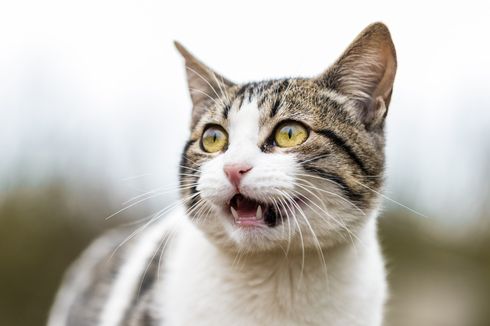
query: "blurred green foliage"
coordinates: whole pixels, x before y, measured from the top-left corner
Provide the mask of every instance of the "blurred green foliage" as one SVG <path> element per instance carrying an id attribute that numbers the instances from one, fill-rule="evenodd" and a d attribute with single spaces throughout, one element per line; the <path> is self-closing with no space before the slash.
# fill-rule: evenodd
<path id="1" fill-rule="evenodd" d="M 387 311 L 387 325 L 400 326 L 426 325 L 457 326 L 490 326 L 490 231 L 487 227 L 488 215 L 474 225 L 445 225 L 441 221 L 404 214 L 404 212 L 384 214 L 380 221 L 380 238 L 385 254 L 391 293 Z"/>
<path id="2" fill-rule="evenodd" d="M 103 222 L 96 223 L 98 218 L 104 221 L 103 215 L 106 208 L 101 210 L 100 197 L 98 202 L 93 202 L 84 209 L 80 209 L 79 205 L 71 206 L 67 196 L 67 189 L 61 184 L 57 183 L 37 188 L 20 188 L 2 194 L 0 206 L 0 325 L 45 325 L 47 314 L 62 275 L 69 264 L 91 240 L 106 227 Z M 86 203 L 87 197 L 80 193 L 80 200 Z"/>
<path id="3" fill-rule="evenodd" d="M 490 233 L 483 222 L 473 226 L 448 227 L 433 219 L 426 219 L 400 212 L 386 212 L 380 221 L 380 237 L 387 260 L 391 290 L 391 297 L 387 312 L 387 325 L 400 326 L 417 325 L 468 326 L 490 326 Z M 44 325 L 51 304 L 65 269 L 94 237 L 124 218 L 120 217 L 108 222 L 103 218 L 117 210 L 102 189 L 69 189 L 61 183 L 55 183 L 45 186 L 24 188 L 18 187 L 0 196 L 0 325 Z"/>

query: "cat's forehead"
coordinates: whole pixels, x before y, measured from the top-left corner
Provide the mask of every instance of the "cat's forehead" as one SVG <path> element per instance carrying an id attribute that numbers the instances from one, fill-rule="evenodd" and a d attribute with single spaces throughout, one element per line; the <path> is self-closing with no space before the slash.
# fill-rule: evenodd
<path id="1" fill-rule="evenodd" d="M 290 79 L 283 79 L 268 81 L 243 85 L 236 93 L 236 99 L 239 104 L 249 101 L 255 100 L 260 113 L 260 121 L 264 122 L 267 120 L 286 115 L 289 116 L 303 113 L 313 107 L 308 103 L 317 89 L 313 83 L 306 79 Z M 293 110 L 301 107 L 304 110 Z"/>
<path id="2" fill-rule="evenodd" d="M 263 129 L 271 128 L 280 121 L 290 119 L 319 125 L 326 121 L 332 121 L 338 113 L 325 109 L 329 106 L 333 109 L 341 107 L 345 101 L 345 97 L 335 91 L 320 87 L 309 79 L 291 78 L 250 83 L 237 86 L 221 94 L 220 98 L 211 102 L 196 126 L 198 130 L 210 123 L 219 124 L 226 128 L 238 127 L 242 123 L 252 128 L 246 113 L 253 115 L 252 111 L 256 111 L 256 124 Z M 243 110 L 244 114 L 238 114 Z"/>

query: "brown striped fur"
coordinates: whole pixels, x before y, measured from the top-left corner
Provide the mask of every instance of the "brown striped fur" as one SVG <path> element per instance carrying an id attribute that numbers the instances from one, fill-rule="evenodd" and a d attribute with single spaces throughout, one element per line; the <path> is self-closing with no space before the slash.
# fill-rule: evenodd
<path id="1" fill-rule="evenodd" d="M 318 187 L 330 191 L 331 195 L 325 197 L 326 204 L 342 217 L 344 225 L 354 233 L 378 206 L 383 182 L 384 160 L 384 124 L 391 98 L 396 68 L 396 54 L 388 29 L 380 22 L 367 27 L 332 66 L 319 76 L 312 78 L 290 78 L 240 84 L 236 84 L 216 73 L 193 56 L 177 42 L 176 46 L 186 61 L 186 69 L 193 106 L 189 139 L 183 151 L 180 170 L 181 194 L 184 203 L 189 209 L 199 201 L 199 196 L 189 197 L 198 193 L 195 185 L 200 177 L 200 166 L 221 153 L 207 153 L 201 149 L 200 139 L 205 127 L 210 124 L 217 124 L 226 130 L 229 126 L 228 116 L 232 108 L 239 109 L 243 103 L 254 99 L 258 105 L 260 129 L 257 146 L 264 154 L 280 153 L 293 154 L 303 173 L 310 176 L 310 180 Z M 105 301 L 110 297 L 118 299 L 113 286 L 122 269 L 132 254 L 132 248 L 145 241 L 151 232 L 151 227 L 118 249 L 119 245 L 127 240 L 129 232 L 113 231 L 93 244 L 70 269 L 51 313 L 50 326 L 75 325 L 99 325 Z M 147 325 L 160 324 L 166 317 L 159 315 L 158 307 L 162 303 L 155 299 L 157 278 L 164 275 L 165 270 L 159 272 L 161 242 L 156 242 L 155 248 L 149 245 L 148 252 L 157 253 L 145 261 L 147 268 L 140 268 L 138 279 L 126 281 L 140 285 L 130 298 L 126 298 L 125 310 L 118 312 L 123 325 Z M 279 123 L 292 119 L 301 123 L 309 130 L 309 140 L 298 146 L 286 149 L 275 146 L 272 135 Z M 342 236 L 333 238 L 332 233 L 318 234 L 323 249 L 341 241 L 346 241 L 351 236 L 340 226 L 335 232 Z M 206 231 L 207 235 L 225 248 L 237 249 L 230 246 L 225 232 L 207 221 L 211 226 Z M 348 201 L 350 205 L 340 205 L 337 196 Z M 186 214 L 195 219 L 199 218 L 195 211 Z M 353 206 L 366 213 L 364 217 L 354 210 Z M 162 240 L 170 235 L 163 232 Z"/>
<path id="2" fill-rule="evenodd" d="M 190 90 L 193 95 L 199 87 L 199 96 L 191 95 L 194 106 L 191 125 L 191 137 L 182 155 L 181 185 L 198 181 L 199 175 L 198 170 L 201 164 L 217 155 L 204 152 L 200 147 L 199 140 L 205 127 L 210 124 L 216 124 L 228 129 L 228 112 L 231 107 L 240 107 L 244 101 L 256 99 L 260 110 L 260 134 L 257 146 L 267 153 L 283 152 L 295 154 L 305 173 L 325 178 L 336 185 L 335 191 L 369 214 L 379 203 L 379 195 L 383 182 L 384 160 L 384 123 L 391 97 L 396 68 L 396 56 L 389 32 L 385 25 L 377 23 L 367 27 L 354 41 L 336 62 L 322 74 L 314 78 L 291 78 L 241 84 L 235 84 L 216 73 L 196 59 L 177 42 L 177 47 L 185 59 Z M 288 149 L 278 148 L 271 143 L 271 138 L 277 125 L 286 119 L 302 122 L 310 131 L 309 139 L 302 145 Z M 196 192 L 195 187 L 181 192 L 184 198 Z M 199 200 L 198 196 L 187 203 L 189 208 Z M 353 230 L 362 220 L 352 221 Z M 318 186 L 325 187 L 324 183 L 314 180 Z"/>

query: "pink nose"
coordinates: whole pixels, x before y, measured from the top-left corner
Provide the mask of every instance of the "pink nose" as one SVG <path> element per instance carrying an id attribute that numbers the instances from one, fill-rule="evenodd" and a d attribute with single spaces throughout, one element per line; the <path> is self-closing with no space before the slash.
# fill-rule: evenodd
<path id="1" fill-rule="evenodd" d="M 224 171 L 226 175 L 232 184 L 236 187 L 238 187 L 243 176 L 244 175 L 252 169 L 252 166 L 247 164 L 230 164 L 224 166 Z"/>

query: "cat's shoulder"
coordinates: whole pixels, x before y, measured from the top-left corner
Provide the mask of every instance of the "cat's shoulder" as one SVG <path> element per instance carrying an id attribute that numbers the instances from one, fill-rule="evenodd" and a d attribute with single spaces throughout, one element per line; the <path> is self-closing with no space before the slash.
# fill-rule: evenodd
<path id="1" fill-rule="evenodd" d="M 167 215 L 152 219 L 139 226 L 127 227 L 120 227 L 107 231 L 92 242 L 69 268 L 63 278 L 62 285 L 57 294 L 48 321 L 48 326 L 75 325 L 93 325 L 106 324 L 104 320 L 115 318 L 114 311 L 119 311 L 117 318 L 124 319 L 127 325 L 138 325 L 141 318 L 148 318 L 150 303 L 158 271 L 163 262 L 165 249 L 171 240 L 170 236 L 174 228 L 174 222 L 183 217 L 184 213 L 182 209 L 177 208 Z"/>
<path id="2" fill-rule="evenodd" d="M 130 233 L 126 228 L 117 228 L 106 232 L 92 242 L 71 265 L 64 275 L 61 287 L 56 295 L 55 302 L 50 314 L 48 325 L 52 326 L 69 324 L 73 320 L 76 325 L 76 320 L 83 316 L 89 325 L 96 319 L 100 312 L 104 298 L 108 296 L 114 275 L 120 267 L 122 263 L 123 257 L 127 250 L 123 245 L 118 251 L 118 247 Z"/>

